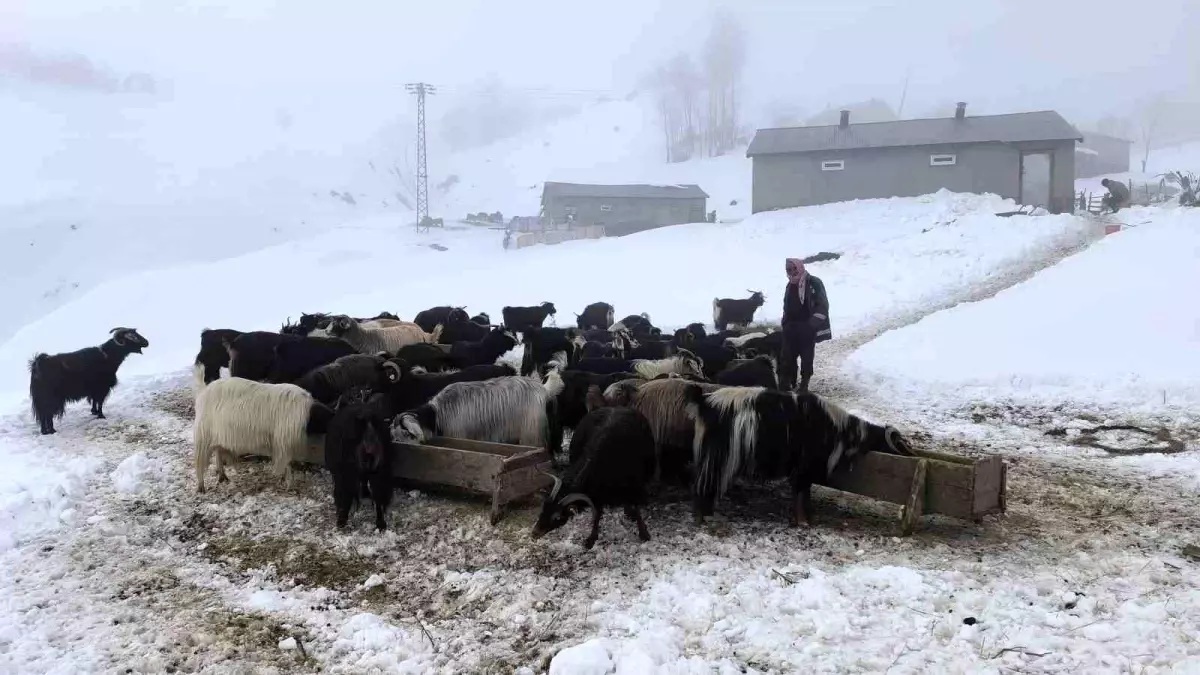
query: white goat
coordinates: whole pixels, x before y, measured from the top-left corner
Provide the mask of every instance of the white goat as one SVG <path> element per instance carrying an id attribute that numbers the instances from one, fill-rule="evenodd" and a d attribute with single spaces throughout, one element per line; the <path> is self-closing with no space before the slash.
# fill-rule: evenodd
<path id="1" fill-rule="evenodd" d="M 305 448 L 308 440 L 306 431 L 314 403 L 312 394 L 293 384 L 267 384 L 233 377 L 214 381 L 202 390 L 196 400 L 194 434 L 197 492 L 205 492 L 204 477 L 213 452 L 217 455 L 218 482 L 227 482 L 224 463 L 234 463 L 240 455 L 262 454 L 271 456 L 273 474 L 284 478 L 290 486 L 292 480 L 291 463 Z"/>
<path id="2" fill-rule="evenodd" d="M 679 349 L 675 355 L 664 359 L 654 360 L 636 359 L 631 362 L 635 373 L 645 379 L 651 380 L 663 374 L 691 375 L 703 378 L 703 360 L 686 349 Z"/>

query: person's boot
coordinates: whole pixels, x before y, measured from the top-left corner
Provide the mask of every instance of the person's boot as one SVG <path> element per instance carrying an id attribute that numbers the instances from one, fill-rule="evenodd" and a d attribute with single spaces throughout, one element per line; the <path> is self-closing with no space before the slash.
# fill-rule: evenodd
<path id="1" fill-rule="evenodd" d="M 801 376 L 800 382 L 796 388 L 796 391 L 801 392 L 809 392 L 809 383 L 811 376 L 806 374 Z"/>

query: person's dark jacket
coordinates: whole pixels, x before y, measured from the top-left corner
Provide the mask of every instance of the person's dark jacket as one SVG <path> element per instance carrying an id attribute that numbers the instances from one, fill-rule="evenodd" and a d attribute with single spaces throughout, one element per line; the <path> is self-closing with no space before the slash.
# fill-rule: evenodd
<path id="1" fill-rule="evenodd" d="M 1125 205 L 1129 203 L 1130 199 L 1130 194 L 1127 186 L 1122 182 L 1111 179 L 1105 187 L 1113 198 L 1118 204 Z"/>
<path id="2" fill-rule="evenodd" d="M 809 273 L 805 282 L 807 286 L 803 303 L 801 301 L 797 285 L 790 283 L 786 286 L 784 296 L 783 326 L 786 332 L 790 324 L 795 328 L 797 324 L 805 325 L 810 329 L 816 343 L 831 339 L 831 326 L 828 314 L 829 303 L 823 281 Z"/>

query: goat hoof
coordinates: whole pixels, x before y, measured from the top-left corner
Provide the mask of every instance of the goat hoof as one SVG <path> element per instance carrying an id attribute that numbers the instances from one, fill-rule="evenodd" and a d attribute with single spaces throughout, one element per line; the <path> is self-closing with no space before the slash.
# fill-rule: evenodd
<path id="1" fill-rule="evenodd" d="M 639 540 L 642 542 L 646 542 L 651 540 L 651 535 L 647 532 L 639 532 Z"/>
<path id="2" fill-rule="evenodd" d="M 583 543 L 584 550 L 590 550 L 595 546 L 596 540 L 591 538 L 587 538 Z"/>
<path id="3" fill-rule="evenodd" d="M 41 435 L 50 435 L 56 433 L 56 429 L 50 429 L 48 430 L 44 429 L 40 431 Z"/>
<path id="4" fill-rule="evenodd" d="M 222 474 L 218 476 L 217 482 L 220 483 L 225 483 L 229 482 L 227 475 Z"/>

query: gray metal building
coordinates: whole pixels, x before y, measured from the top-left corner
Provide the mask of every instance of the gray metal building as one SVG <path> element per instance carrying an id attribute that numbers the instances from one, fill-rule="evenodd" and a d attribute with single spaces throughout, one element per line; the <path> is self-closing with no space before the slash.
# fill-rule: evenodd
<path id="1" fill-rule="evenodd" d="M 1057 112 L 1047 111 L 1001 115 L 966 116 L 966 104 L 960 103 L 954 117 L 853 124 L 844 110 L 839 125 L 758 130 L 746 153 L 753 161 L 752 211 L 756 212 L 857 199 L 914 196 L 935 192 L 943 188 L 956 192 L 993 193 L 1027 204 L 1041 205 L 1056 213 L 1074 210 L 1075 145 L 1082 135 Z"/>
<path id="2" fill-rule="evenodd" d="M 662 226 L 705 221 L 707 195 L 696 185 L 603 185 L 545 182 L 542 196 L 542 217 L 555 224 L 570 222 L 574 225 L 601 225 L 615 233 L 624 230 L 634 231 Z"/>

